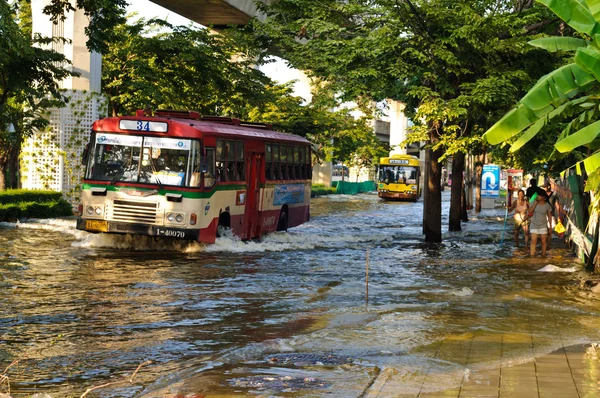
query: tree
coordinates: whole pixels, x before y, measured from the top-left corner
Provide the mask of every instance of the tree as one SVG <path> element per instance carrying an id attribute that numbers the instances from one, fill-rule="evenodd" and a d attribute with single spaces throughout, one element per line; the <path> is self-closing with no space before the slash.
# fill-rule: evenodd
<path id="1" fill-rule="evenodd" d="M 450 154 L 456 157 L 458 170 L 454 170 L 456 188 L 452 197 L 450 230 L 460 230 L 460 206 L 462 180 L 461 159 L 487 127 L 514 103 L 514 99 L 531 83 L 531 77 L 553 68 L 553 59 L 536 57 L 541 52 L 525 45 L 526 36 L 537 32 L 548 25 L 545 9 L 538 7 L 529 8 L 511 1 L 432 0 L 428 1 L 408 0 L 402 1 L 380 0 L 365 2 L 361 0 L 328 1 L 326 5 L 316 0 L 280 0 L 261 7 L 268 17 L 264 22 L 254 21 L 255 37 L 269 50 L 276 49 L 295 67 L 333 83 L 344 99 L 367 98 L 377 100 L 388 98 L 404 102 L 415 125 L 409 141 L 426 141 L 428 179 L 425 186 L 424 221 L 425 241 L 441 242 L 441 160 Z"/>
<path id="2" fill-rule="evenodd" d="M 31 28 L 24 24 L 23 29 L 16 23 L 20 4 L 23 17 L 22 22 L 27 21 L 29 3 L 23 2 L 12 6 L 5 2 L 0 2 L 0 79 L 0 189 L 6 189 L 5 174 L 9 171 L 11 188 L 16 185 L 15 175 L 18 169 L 18 156 L 23 140 L 36 129 L 44 128 L 48 123 L 43 113 L 45 108 L 65 104 L 58 83 L 68 76 L 77 75 L 62 67 L 69 64 L 64 56 L 50 49 L 44 49 L 43 46 L 51 43 L 51 39 L 43 38 L 38 35 L 31 37 Z"/>
<path id="3" fill-rule="evenodd" d="M 109 98 L 109 108 L 113 115 L 130 114 L 145 107 L 175 109 L 193 109 L 205 114 L 238 114 L 250 103 L 258 103 L 267 97 L 264 87 L 271 81 L 259 71 L 249 56 L 251 49 L 242 48 L 229 38 L 219 35 L 213 35 L 206 29 L 171 25 L 160 19 L 149 20 L 139 19 L 131 22 L 118 25 L 113 34 L 118 40 L 108 48 L 103 56 L 102 84 L 104 92 Z"/>

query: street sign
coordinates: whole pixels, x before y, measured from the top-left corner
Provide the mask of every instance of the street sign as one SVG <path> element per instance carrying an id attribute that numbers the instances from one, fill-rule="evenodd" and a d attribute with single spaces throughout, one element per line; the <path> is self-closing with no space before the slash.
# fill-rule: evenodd
<path id="1" fill-rule="evenodd" d="M 499 197 L 500 179 L 500 166 L 494 165 L 484 165 L 482 174 L 481 183 L 481 197 Z"/>

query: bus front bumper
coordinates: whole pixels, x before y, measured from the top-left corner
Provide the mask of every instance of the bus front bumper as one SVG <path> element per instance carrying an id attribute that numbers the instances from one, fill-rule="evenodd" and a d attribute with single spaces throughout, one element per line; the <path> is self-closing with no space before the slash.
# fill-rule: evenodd
<path id="1" fill-rule="evenodd" d="M 150 225 L 143 224 L 127 223 L 99 220 L 88 220 L 78 217 L 77 220 L 76 229 L 96 233 L 105 233 L 124 234 L 141 235 L 173 238 L 198 241 L 200 229 L 189 229 Z"/>
<path id="2" fill-rule="evenodd" d="M 417 193 L 415 192 L 389 192 L 391 191 L 381 192 L 382 191 L 378 192 L 378 196 L 382 198 L 393 199 L 407 199 L 416 200 L 417 198 Z"/>

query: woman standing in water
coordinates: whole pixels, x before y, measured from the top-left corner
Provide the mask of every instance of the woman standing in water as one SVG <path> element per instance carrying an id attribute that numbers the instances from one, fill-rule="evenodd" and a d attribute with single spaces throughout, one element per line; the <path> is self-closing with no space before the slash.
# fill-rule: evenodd
<path id="1" fill-rule="evenodd" d="M 525 192 L 522 190 L 518 190 L 518 198 L 512 204 L 509 210 L 509 212 L 515 211 L 514 218 L 514 240 L 517 247 L 519 246 L 519 236 L 520 230 L 523 230 L 525 238 L 525 247 L 527 247 L 529 240 L 529 222 L 527 219 L 527 215 L 529 207 L 529 204 L 525 198 Z"/>
<path id="2" fill-rule="evenodd" d="M 530 208 L 528 214 L 531 218 L 530 229 L 531 235 L 530 256 L 533 257 L 535 253 L 538 236 L 540 237 L 542 249 L 541 253 L 542 257 L 546 256 L 548 232 L 551 231 L 551 221 L 552 219 L 551 208 L 547 201 L 547 196 L 545 192 L 541 191 L 540 190 L 534 203 Z"/>

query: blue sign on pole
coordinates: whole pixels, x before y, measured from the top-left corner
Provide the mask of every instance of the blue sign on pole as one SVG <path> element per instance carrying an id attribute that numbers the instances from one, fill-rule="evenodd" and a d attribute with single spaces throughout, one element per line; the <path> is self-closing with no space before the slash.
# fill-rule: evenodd
<path id="1" fill-rule="evenodd" d="M 481 185 L 481 197 L 499 197 L 500 181 L 500 166 L 494 165 L 484 165 L 483 167 Z"/>

